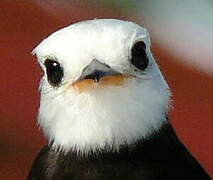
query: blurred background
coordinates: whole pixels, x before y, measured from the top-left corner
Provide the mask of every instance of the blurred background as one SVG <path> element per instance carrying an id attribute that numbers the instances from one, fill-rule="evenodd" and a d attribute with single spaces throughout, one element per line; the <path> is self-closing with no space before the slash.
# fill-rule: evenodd
<path id="1" fill-rule="evenodd" d="M 190 0 L 186 1 L 172 0 L 110 0 L 92 0 L 88 1 L 84 0 L 1 0 L 0 7 L 0 95 L 0 179 L 15 180 L 21 180 L 26 178 L 32 163 L 36 155 L 40 149 L 46 142 L 41 131 L 38 127 L 36 122 L 39 103 L 38 83 L 42 73 L 36 62 L 35 57 L 31 56 L 30 52 L 40 41 L 53 32 L 76 21 L 97 18 L 115 18 L 133 21 L 147 28 L 150 32 L 152 43 L 152 50 L 173 92 L 173 108 L 170 114 L 171 121 L 178 135 L 182 141 L 211 176 L 213 178 L 213 82 L 213 1 L 209 0 Z"/>

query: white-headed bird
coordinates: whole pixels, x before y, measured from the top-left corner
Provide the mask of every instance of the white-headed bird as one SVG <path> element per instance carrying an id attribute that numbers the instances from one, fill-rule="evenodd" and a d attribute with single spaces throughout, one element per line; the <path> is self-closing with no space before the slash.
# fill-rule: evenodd
<path id="1" fill-rule="evenodd" d="M 147 30 L 134 23 L 120 20 L 108 19 L 96 19 L 76 23 L 57 31 L 44 40 L 33 50 L 44 73 L 40 83 L 40 90 L 41 96 L 38 120 L 39 125 L 43 130 L 49 142 L 39 153 L 28 176 L 28 180 L 168 180 L 193 179 L 206 180 L 210 178 L 198 163 L 191 155 L 177 137 L 167 117 L 170 105 L 170 90 L 160 71 L 150 50 L 150 39 Z"/>

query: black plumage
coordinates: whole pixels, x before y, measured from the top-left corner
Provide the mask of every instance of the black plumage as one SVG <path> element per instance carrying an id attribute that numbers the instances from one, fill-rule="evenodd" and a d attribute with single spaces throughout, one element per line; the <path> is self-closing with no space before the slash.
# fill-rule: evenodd
<path id="1" fill-rule="evenodd" d="M 203 180 L 210 180 L 210 178 L 199 164 L 187 150 L 177 137 L 173 129 L 169 123 L 163 125 L 159 131 L 154 133 L 148 138 L 146 140 L 142 140 L 131 146 L 125 146 L 121 147 L 119 152 L 108 151 L 104 150 L 99 152 L 89 154 L 88 156 L 77 155 L 76 152 L 70 152 L 66 154 L 61 152 L 57 152 L 50 147 L 52 146 L 45 146 L 38 155 L 28 176 L 28 180 L 176 180 L 185 179 L 196 180 L 194 179 Z"/>

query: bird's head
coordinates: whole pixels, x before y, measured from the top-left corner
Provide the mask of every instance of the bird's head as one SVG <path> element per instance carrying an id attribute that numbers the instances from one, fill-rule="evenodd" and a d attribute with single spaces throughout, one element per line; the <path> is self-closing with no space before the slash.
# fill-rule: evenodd
<path id="1" fill-rule="evenodd" d="M 125 21 L 109 19 L 101 19 L 84 21 L 71 25 L 54 33 L 44 40 L 32 51 L 37 57 L 39 63 L 44 72 L 40 85 L 41 98 L 39 112 L 39 124 L 43 129 L 50 142 L 53 142 L 53 147 L 59 148 L 65 151 L 75 150 L 81 152 L 87 152 L 107 148 L 111 150 L 118 150 L 120 146 L 125 144 L 130 145 L 137 141 L 145 138 L 160 128 L 165 121 L 169 105 L 170 93 L 168 86 L 163 77 L 150 51 L 150 40 L 147 30 L 134 23 Z"/>

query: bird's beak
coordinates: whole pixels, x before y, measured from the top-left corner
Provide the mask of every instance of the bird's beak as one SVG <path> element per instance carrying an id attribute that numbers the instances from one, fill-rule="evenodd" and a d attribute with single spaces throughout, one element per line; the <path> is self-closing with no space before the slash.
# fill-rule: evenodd
<path id="1" fill-rule="evenodd" d="M 96 87 L 103 86 L 111 85 L 112 86 L 121 86 L 126 78 L 128 78 L 128 76 L 115 71 L 109 66 L 108 65 L 97 60 L 93 60 L 90 64 L 83 69 L 81 74 L 79 78 L 72 84 L 74 88 L 78 90 L 78 92 L 81 92 L 86 91 L 92 89 Z"/>

